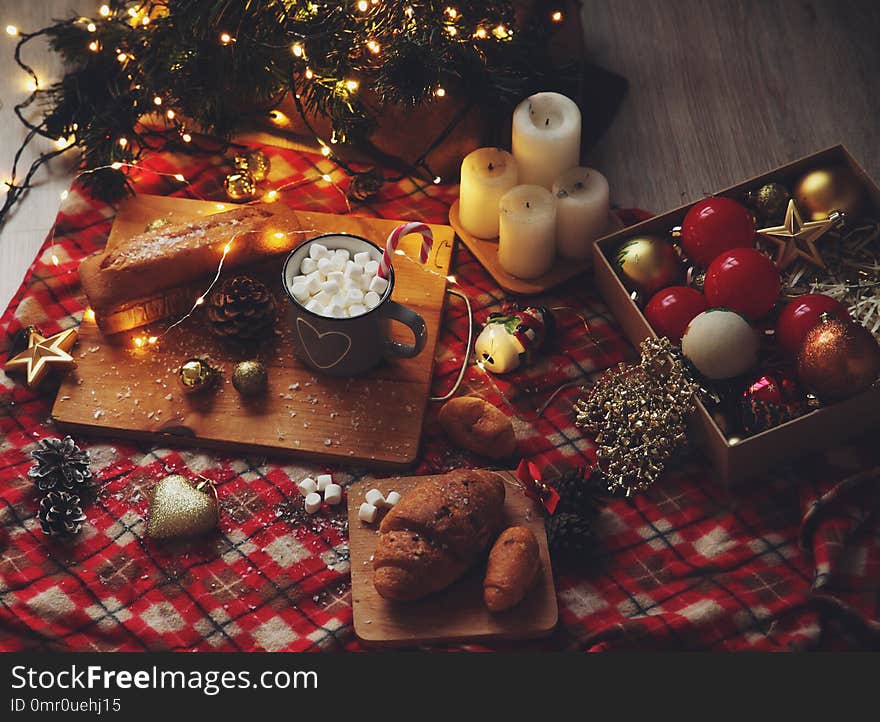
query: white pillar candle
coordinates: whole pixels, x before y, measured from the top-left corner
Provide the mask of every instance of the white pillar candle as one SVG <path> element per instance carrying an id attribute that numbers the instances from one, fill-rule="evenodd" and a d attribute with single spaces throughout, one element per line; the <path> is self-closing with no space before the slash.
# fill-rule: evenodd
<path id="1" fill-rule="evenodd" d="M 609 186 L 605 177 L 594 169 L 580 167 L 567 170 L 554 182 L 552 190 L 557 202 L 557 219 L 556 240 L 558 256 L 573 260 L 586 260 L 590 255 L 592 242 L 604 233 L 607 227 L 610 207 Z"/>
<path id="2" fill-rule="evenodd" d="M 555 258 L 556 199 L 546 187 L 532 185 L 520 185 L 507 192 L 500 200 L 499 249 L 499 263 L 506 272 L 518 278 L 529 279 L 539 277 L 551 269 Z"/>
<path id="3" fill-rule="evenodd" d="M 470 234 L 479 238 L 490 239 L 498 237 L 499 231 L 499 203 L 501 196 L 517 184 L 518 173 L 516 164 L 511 154 L 499 148 L 482 148 L 472 152 L 465 157 L 462 163 L 459 203 L 459 219 L 462 226 Z"/>
<path id="4" fill-rule="evenodd" d="M 519 183 L 539 185 L 549 189 L 556 178 L 568 169 L 579 166 L 581 129 L 581 113 L 574 101 L 558 93 L 544 92 L 530 96 L 517 107 L 513 116 L 512 149 L 519 173 Z"/>

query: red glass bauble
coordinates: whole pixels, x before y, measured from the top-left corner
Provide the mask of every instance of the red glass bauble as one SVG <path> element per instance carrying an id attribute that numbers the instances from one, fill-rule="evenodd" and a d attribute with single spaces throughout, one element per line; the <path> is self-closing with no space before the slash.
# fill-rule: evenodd
<path id="1" fill-rule="evenodd" d="M 658 336 L 667 337 L 674 342 L 679 342 L 691 320 L 709 307 L 703 294 L 693 288 L 684 286 L 672 286 L 658 292 L 653 296 L 645 307 L 644 314 L 650 324 Z"/>
<path id="2" fill-rule="evenodd" d="M 691 207 L 683 220 L 681 234 L 681 244 L 689 260 L 698 266 L 707 267 L 721 252 L 740 247 L 754 247 L 755 228 L 753 219 L 746 207 L 727 197 L 711 197 L 698 202 Z"/>
<path id="3" fill-rule="evenodd" d="M 802 415 L 808 410 L 804 392 L 793 378 L 782 371 L 766 373 L 752 379 L 746 386 L 742 394 L 740 410 L 744 430 L 750 434 L 758 433 Z"/>
<path id="4" fill-rule="evenodd" d="M 792 358 L 796 355 L 804 339 L 811 329 L 818 324 L 823 313 L 829 313 L 842 320 L 849 319 L 848 311 L 840 302 L 824 294 L 806 294 L 793 300 L 785 306 L 778 318 L 776 328 L 776 338 L 782 350 Z"/>
<path id="5" fill-rule="evenodd" d="M 753 248 L 735 248 L 721 254 L 714 259 L 707 269 L 704 284 L 704 292 L 707 300 L 711 306 L 726 308 L 737 312 L 751 320 L 763 317 L 773 308 L 778 298 L 781 286 L 779 272 L 777 268 L 770 258 Z"/>

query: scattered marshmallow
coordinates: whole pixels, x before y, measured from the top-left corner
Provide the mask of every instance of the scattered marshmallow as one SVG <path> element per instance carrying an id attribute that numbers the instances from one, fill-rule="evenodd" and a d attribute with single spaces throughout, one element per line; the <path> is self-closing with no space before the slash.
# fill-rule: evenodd
<path id="1" fill-rule="evenodd" d="M 381 297 L 388 288 L 388 280 L 377 276 L 372 279 L 369 286 L 369 290 L 375 292 Z"/>
<path id="2" fill-rule="evenodd" d="M 385 505 L 389 507 L 394 507 L 401 499 L 401 495 L 395 491 L 391 491 L 385 498 Z"/>
<path id="3" fill-rule="evenodd" d="M 317 271 L 317 263 L 315 259 L 311 257 L 306 257 L 302 262 L 300 271 L 303 274 L 307 275 Z"/>
<path id="4" fill-rule="evenodd" d="M 323 493 L 329 485 L 333 483 L 332 480 L 332 475 L 328 474 L 323 474 L 316 477 L 317 486 L 317 490 Z"/>
<path id="5" fill-rule="evenodd" d="M 330 252 L 327 247 L 319 243 L 315 243 L 313 242 L 309 249 L 309 257 L 316 261 L 322 258 L 326 258 L 330 256 Z"/>
<path id="6" fill-rule="evenodd" d="M 366 492 L 365 497 L 366 503 L 377 507 L 385 506 L 385 498 L 380 490 L 373 488 Z"/>
<path id="7" fill-rule="evenodd" d="M 331 483 L 327 485 L 324 491 L 324 501 L 329 505 L 338 505 L 342 499 L 342 488 L 340 485 Z"/>
<path id="8" fill-rule="evenodd" d="M 368 309 L 372 309 L 379 305 L 381 300 L 380 295 L 373 291 L 368 291 L 364 296 L 364 303 Z"/>
<path id="9" fill-rule="evenodd" d="M 303 496 L 307 496 L 317 491 L 317 484 L 314 479 L 307 477 L 297 484 L 297 488 Z"/>
<path id="10" fill-rule="evenodd" d="M 311 492 L 305 498 L 305 509 L 308 514 L 316 514 L 320 509 L 323 501 L 321 495 L 315 492 Z"/>
<path id="11" fill-rule="evenodd" d="M 365 502 L 360 505 L 358 515 L 359 520 L 366 523 L 374 523 L 378 515 L 378 511 L 377 507 Z"/>

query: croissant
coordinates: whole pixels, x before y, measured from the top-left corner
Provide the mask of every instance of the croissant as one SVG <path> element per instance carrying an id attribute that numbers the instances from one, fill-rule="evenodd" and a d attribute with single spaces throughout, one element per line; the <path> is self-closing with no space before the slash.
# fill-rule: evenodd
<path id="1" fill-rule="evenodd" d="M 502 526 L 505 491 L 503 481 L 494 473 L 483 471 L 457 470 L 445 475 L 424 481 L 409 491 L 383 519 L 377 546 L 373 559 L 375 588 L 382 597 L 397 601 L 415 600 L 448 587 L 480 559 Z"/>

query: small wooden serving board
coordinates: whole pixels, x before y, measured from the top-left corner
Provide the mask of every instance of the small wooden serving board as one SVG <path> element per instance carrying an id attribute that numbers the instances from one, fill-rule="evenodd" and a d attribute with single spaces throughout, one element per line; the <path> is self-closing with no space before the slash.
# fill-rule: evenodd
<path id="1" fill-rule="evenodd" d="M 381 245 L 400 221 L 296 211 L 278 205 L 279 254 L 255 266 L 225 270 L 222 278 L 243 273 L 263 281 L 274 294 L 279 310 L 278 333 L 253 349 L 237 350 L 212 335 L 202 310 L 163 337 L 169 321 L 106 337 L 87 316 L 80 327 L 80 339 L 72 353 L 78 365 L 62 382 L 51 414 L 64 429 L 144 442 L 196 446 L 236 452 L 299 456 L 329 463 L 356 462 L 379 468 L 401 468 L 416 461 L 424 416 L 430 392 L 435 350 L 445 302 L 446 281 L 455 237 L 449 226 L 432 225 L 436 243 L 425 267 L 418 263 L 419 236 L 404 237 L 400 247 L 407 255 L 395 256 L 395 299 L 423 315 L 429 334 L 425 349 L 417 358 L 388 361 L 363 376 L 333 379 L 308 369 L 293 356 L 293 336 L 287 313 L 289 301 L 281 286 L 282 264 L 291 248 L 322 233 L 339 232 L 360 235 Z M 160 217 L 182 222 L 232 208 L 231 204 L 142 195 L 120 206 L 107 245 L 118 246 Z M 230 380 L 235 363 L 255 357 L 268 366 L 269 392 L 250 402 L 235 391 Z M 217 387 L 187 396 L 178 384 L 177 371 L 184 360 L 194 356 L 207 359 L 222 375 Z M 158 343 L 137 348 L 133 339 L 157 335 Z M 391 325 L 391 336 L 405 341 L 409 332 Z"/>
<path id="2" fill-rule="evenodd" d="M 377 543 L 379 523 L 365 524 L 358 519 L 358 510 L 368 489 L 377 488 L 385 494 L 395 490 L 402 495 L 417 484 L 434 476 L 400 477 L 360 482 L 348 488 L 349 534 L 354 628 L 358 637 L 367 644 L 378 646 L 414 646 L 445 642 L 535 638 L 550 635 L 558 622 L 558 609 L 542 510 L 524 494 L 512 472 L 498 472 L 506 481 L 505 510 L 505 526 L 524 525 L 532 529 L 539 544 L 542 569 L 538 580 L 525 599 L 516 608 L 494 615 L 484 606 L 482 586 L 485 564 L 479 565 L 447 589 L 420 600 L 409 602 L 392 602 L 381 597 L 374 588 L 372 558 Z"/>
<path id="3" fill-rule="evenodd" d="M 479 262 L 502 288 L 509 292 L 522 295 L 536 295 L 547 291 L 592 268 L 591 260 L 581 261 L 571 261 L 558 259 L 550 271 L 536 279 L 521 279 L 511 275 L 502 268 L 498 259 L 498 239 L 482 239 L 468 233 L 461 225 L 458 212 L 460 201 L 456 200 L 449 210 L 449 220 L 457 235 L 475 256 Z M 622 228 L 623 224 L 615 213 L 610 212 L 606 234 L 614 232 Z"/>

